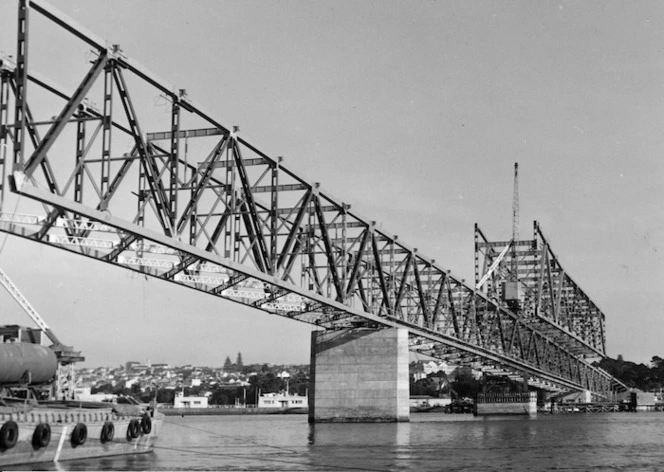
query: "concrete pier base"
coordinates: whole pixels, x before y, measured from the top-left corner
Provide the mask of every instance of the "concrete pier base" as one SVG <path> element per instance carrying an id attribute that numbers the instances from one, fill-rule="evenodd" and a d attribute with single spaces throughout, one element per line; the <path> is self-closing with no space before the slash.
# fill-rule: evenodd
<path id="1" fill-rule="evenodd" d="M 409 422 L 408 331 L 404 329 L 367 329 L 363 328 L 324 332 L 312 332 L 309 401 L 309 423 L 344 422 Z"/>

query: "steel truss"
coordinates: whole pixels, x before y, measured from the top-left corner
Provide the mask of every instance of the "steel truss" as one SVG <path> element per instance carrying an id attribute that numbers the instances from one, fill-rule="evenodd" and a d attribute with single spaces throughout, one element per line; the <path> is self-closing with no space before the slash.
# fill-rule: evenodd
<path id="1" fill-rule="evenodd" d="M 602 312 L 564 270 L 543 234 L 538 223 L 534 221 L 534 235 L 532 240 L 508 241 L 488 241 L 477 225 L 475 227 L 475 264 L 476 288 L 497 303 L 508 306 L 503 300 L 502 291 L 505 284 L 514 281 L 518 283 L 521 299 L 518 307 L 513 307 L 524 322 L 576 355 L 595 359 L 605 357 L 605 316 Z M 507 257 L 499 257 L 507 252 L 511 254 Z"/>
<path id="2" fill-rule="evenodd" d="M 362 217 L 314 183 L 307 182 L 285 167 L 282 159 L 269 156 L 241 137 L 237 128 L 224 127 L 189 98 L 184 90 L 172 87 L 129 58 L 118 46 L 110 46 L 41 0 L 20 0 L 18 46 L 15 64 L 3 60 L 0 147 L 11 149 L 12 162 L 1 162 L 11 175 L 11 190 L 35 203 L 36 216 L 3 213 L 0 223 L 2 231 L 191 288 L 264 311 L 329 329 L 348 327 L 403 327 L 410 331 L 411 348 L 451 362 L 475 363 L 478 367 L 515 376 L 552 391 L 588 389 L 601 394 L 611 389 L 611 377 L 484 294 L 469 287 L 435 262 Z M 28 66 L 30 16 L 36 12 L 74 36 L 94 51 L 94 58 L 73 92 L 58 86 Z M 28 89 L 59 99 L 59 109 L 45 110 L 28 99 Z M 161 98 L 167 111 L 155 115 L 154 106 L 145 106 L 145 97 Z M 9 121 L 10 99 L 14 108 L 14 122 Z"/>

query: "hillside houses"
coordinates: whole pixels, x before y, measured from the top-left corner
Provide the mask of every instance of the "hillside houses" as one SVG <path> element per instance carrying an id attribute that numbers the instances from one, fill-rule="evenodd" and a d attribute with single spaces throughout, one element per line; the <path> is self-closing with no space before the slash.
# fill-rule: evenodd
<path id="1" fill-rule="evenodd" d="M 254 387 L 266 389 L 277 388 L 281 385 L 272 380 L 287 382 L 293 375 L 302 380 L 308 378 L 308 366 L 296 366 L 261 364 L 245 366 L 210 367 L 189 365 L 173 366 L 161 363 L 156 364 L 131 361 L 120 367 L 83 367 L 77 369 L 77 387 L 90 389 L 91 393 L 117 393 L 129 394 L 139 397 L 163 391 L 171 391 L 164 398 L 173 398 L 176 391 L 211 397 L 218 391 L 242 391 L 245 398 L 247 390 Z M 271 381 L 270 386 L 266 385 L 266 381 Z"/>

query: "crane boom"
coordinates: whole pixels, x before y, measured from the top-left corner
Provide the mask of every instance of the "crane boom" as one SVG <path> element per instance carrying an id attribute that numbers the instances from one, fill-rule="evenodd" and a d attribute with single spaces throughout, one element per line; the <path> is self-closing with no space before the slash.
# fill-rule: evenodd
<path id="1" fill-rule="evenodd" d="M 0 269 L 0 282 L 10 294 L 37 325 L 55 345 L 60 345 L 61 343 L 42 318 L 23 295 L 17 287 L 13 283 L 6 273 Z"/>
<path id="2" fill-rule="evenodd" d="M 482 278 L 477 284 L 476 287 L 477 290 L 481 289 L 481 288 L 498 266 L 505 256 L 507 252 L 510 248 L 513 245 L 514 241 L 510 241 L 510 242 L 503 250 L 495 260 Z"/>
<path id="3" fill-rule="evenodd" d="M 74 363 L 86 360 L 81 355 L 80 351 L 74 351 L 73 347 L 63 345 L 30 303 L 14 284 L 6 273 L 0 269 L 0 282 L 10 294 L 37 325 L 42 331 L 54 344 L 49 348 L 53 350 L 58 360 L 58 368 L 52 394 L 54 398 L 62 400 L 69 400 L 74 399 L 76 379 Z"/>
<path id="4" fill-rule="evenodd" d="M 511 281 L 518 282 L 518 271 L 517 248 L 519 237 L 519 202 L 518 179 L 518 163 L 514 163 L 514 180 L 512 214 L 512 238 L 511 267 Z"/>
<path id="5" fill-rule="evenodd" d="M 518 162 L 514 164 L 514 177 L 513 200 L 513 210 L 512 233 L 512 241 L 518 241 L 519 233 L 519 201 L 518 178 Z"/>

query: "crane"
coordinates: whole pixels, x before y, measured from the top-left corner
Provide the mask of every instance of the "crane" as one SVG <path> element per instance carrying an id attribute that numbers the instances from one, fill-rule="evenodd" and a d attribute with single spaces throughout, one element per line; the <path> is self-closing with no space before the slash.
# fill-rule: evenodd
<path id="1" fill-rule="evenodd" d="M 52 341 L 54 345 L 60 345 L 62 344 L 40 315 L 37 312 L 26 298 L 14 284 L 6 273 L 0 268 L 0 282 L 10 294 L 48 338 Z"/>
<path id="2" fill-rule="evenodd" d="M 74 351 L 73 347 L 63 345 L 52 330 L 48 326 L 44 320 L 2 269 L 0 269 L 0 282 L 8 292 L 17 302 L 44 334 L 50 339 L 53 344 L 50 348 L 54 351 L 58 360 L 58 370 L 56 376 L 56 380 L 54 396 L 57 399 L 74 399 L 75 374 L 74 363 L 84 360 L 79 351 Z"/>
<path id="3" fill-rule="evenodd" d="M 510 266 L 509 279 L 503 287 L 503 300 L 508 301 L 519 300 L 518 273 L 518 254 L 517 250 L 519 237 L 519 202 L 518 179 L 518 162 L 514 164 L 514 180 L 512 210 L 512 238 L 491 265 L 480 281 L 476 285 L 476 289 L 480 289 L 493 273 L 496 271 L 507 255 L 508 251 L 510 255 Z M 517 308 L 517 305 L 512 303 L 511 309 Z"/>
<path id="4" fill-rule="evenodd" d="M 518 162 L 514 164 L 514 184 L 513 191 L 512 214 L 512 233 L 511 270 L 511 282 L 518 282 L 518 271 L 517 248 L 519 236 L 519 202 L 518 179 Z"/>
<path id="5" fill-rule="evenodd" d="M 520 312 L 521 306 L 521 293 L 518 272 L 518 257 L 519 235 L 519 203 L 518 180 L 518 162 L 514 164 L 514 181 L 512 207 L 512 238 L 508 246 L 511 247 L 510 258 L 510 265 L 509 278 L 504 282 L 502 298 L 507 304 L 510 309 L 516 313 Z"/>

